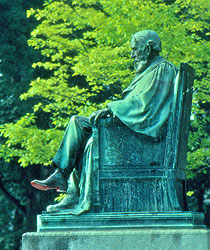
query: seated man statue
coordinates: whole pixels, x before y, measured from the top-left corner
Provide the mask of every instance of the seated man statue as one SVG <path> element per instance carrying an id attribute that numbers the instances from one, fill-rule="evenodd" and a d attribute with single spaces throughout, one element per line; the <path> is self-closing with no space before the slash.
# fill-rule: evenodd
<path id="1" fill-rule="evenodd" d="M 74 169 L 79 170 L 79 162 L 88 140 L 92 134 L 92 124 L 96 124 L 99 118 L 104 118 L 108 116 L 115 117 L 132 130 L 136 132 L 147 136 L 156 141 L 160 140 L 165 125 L 169 116 L 172 100 L 174 83 L 177 72 L 175 67 L 169 62 L 163 59 L 159 54 L 161 50 L 161 40 L 156 32 L 150 30 L 146 30 L 135 33 L 132 37 L 131 42 L 131 56 L 134 60 L 136 75 L 131 83 L 123 92 L 121 100 L 110 102 L 105 109 L 100 110 L 91 114 L 89 118 L 78 116 L 73 116 L 70 121 L 67 127 L 61 144 L 53 160 L 53 165 L 57 168 L 55 172 L 45 180 L 35 180 L 31 182 L 32 186 L 40 190 L 56 189 L 58 191 L 63 191 L 68 193 L 65 197 L 59 204 L 48 206 L 47 211 L 54 211 L 62 209 L 68 209 L 78 203 L 79 195 L 79 191 L 72 194 L 68 189 L 67 179 L 69 175 Z"/>

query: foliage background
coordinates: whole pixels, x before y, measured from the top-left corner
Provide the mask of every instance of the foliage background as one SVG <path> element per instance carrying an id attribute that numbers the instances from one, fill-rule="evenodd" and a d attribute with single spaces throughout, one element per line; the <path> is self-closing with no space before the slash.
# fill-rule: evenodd
<path id="1" fill-rule="evenodd" d="M 6 218 L 13 224 L 15 211 L 21 215 L 15 217 L 21 219 L 20 227 L 22 231 L 35 230 L 34 224 L 29 228 L 30 221 L 34 221 L 35 214 L 43 209 L 47 202 L 38 191 L 34 192 L 27 184 L 34 177 L 47 175 L 50 170 L 50 162 L 58 146 L 69 118 L 75 114 L 88 116 L 92 111 L 105 107 L 107 102 L 117 99 L 124 88 L 128 86 L 134 76 L 133 65 L 130 56 L 130 43 L 131 35 L 140 30 L 151 29 L 156 31 L 161 37 L 163 50 L 161 55 L 178 67 L 181 62 L 188 62 L 195 70 L 194 91 L 188 159 L 187 174 L 191 208 L 197 211 L 205 210 L 208 216 L 208 203 L 204 204 L 204 196 L 208 194 L 209 184 L 209 132 L 210 75 L 209 71 L 210 41 L 210 2 L 203 0 L 170 1 L 120 0 L 62 0 L 28 1 L 27 5 L 23 0 L 8 1 L 0 0 L 0 5 L 4 10 L 5 17 L 0 22 L 3 32 L 0 38 L 4 46 L 0 53 L 1 62 L 0 67 L 1 76 L 0 81 L 1 94 L 0 99 L 1 111 L 1 139 L 0 148 L 2 193 L 0 199 L 4 200 L 2 209 L 7 214 Z M 8 247 L 14 237 L 12 236 L 7 240 L 2 236 L 2 246 Z M 4 231 L 21 235 L 19 231 L 9 226 Z M 13 205 L 13 210 L 9 210 L 7 204 L 9 198 Z M 5 223 L 2 217 L 0 223 Z M 11 201 L 12 196 L 15 200 Z"/>

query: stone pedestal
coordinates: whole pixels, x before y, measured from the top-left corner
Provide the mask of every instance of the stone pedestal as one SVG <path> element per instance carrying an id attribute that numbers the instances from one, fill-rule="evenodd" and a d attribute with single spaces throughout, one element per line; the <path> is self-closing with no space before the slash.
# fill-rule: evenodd
<path id="1" fill-rule="evenodd" d="M 67 232 L 49 232 L 27 233 L 23 235 L 23 246 L 22 250 L 103 250 L 155 250 L 210 250 L 210 230 L 202 229 L 125 229 L 123 230 L 87 230 L 89 231 L 81 230 L 71 230 Z"/>
<path id="2" fill-rule="evenodd" d="M 203 222 L 204 217 L 202 213 L 183 212 L 153 213 L 149 212 L 135 213 L 93 213 L 83 214 L 79 216 L 68 214 L 68 209 L 57 213 L 44 212 L 38 216 L 37 229 L 38 233 L 27 233 L 23 235 L 23 246 L 22 250 L 106 250 L 177 250 L 210 250 L 210 230 L 205 229 Z"/>

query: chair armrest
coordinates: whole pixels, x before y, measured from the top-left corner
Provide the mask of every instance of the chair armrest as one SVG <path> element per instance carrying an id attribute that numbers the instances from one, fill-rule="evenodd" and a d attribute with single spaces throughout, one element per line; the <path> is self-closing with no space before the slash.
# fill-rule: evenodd
<path id="1" fill-rule="evenodd" d="M 92 126 L 98 128 L 103 127 L 127 127 L 116 117 L 110 117 L 112 116 L 104 118 L 99 118 L 97 125 Z"/>

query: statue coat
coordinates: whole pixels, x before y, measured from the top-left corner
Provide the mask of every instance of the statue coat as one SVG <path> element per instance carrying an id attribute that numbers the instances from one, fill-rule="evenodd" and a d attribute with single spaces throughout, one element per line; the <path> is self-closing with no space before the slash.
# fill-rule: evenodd
<path id="1" fill-rule="evenodd" d="M 174 84 L 177 72 L 176 68 L 170 63 L 165 60 L 160 56 L 156 56 L 152 61 L 146 70 L 139 74 L 137 74 L 132 82 L 123 92 L 122 100 L 112 102 L 108 104 L 108 108 L 113 112 L 114 116 L 118 118 L 127 126 L 134 131 L 151 137 L 155 139 L 159 138 L 161 136 L 163 128 L 169 116 L 173 95 Z"/>

